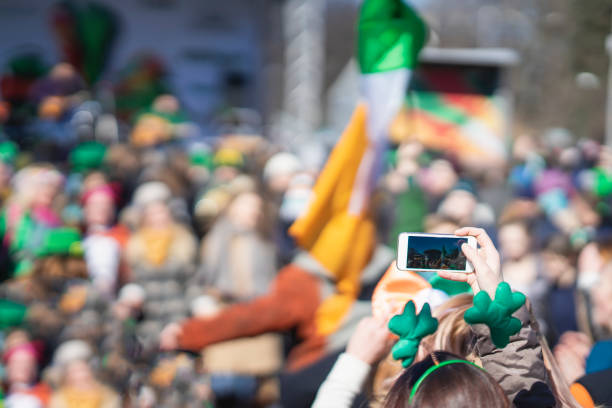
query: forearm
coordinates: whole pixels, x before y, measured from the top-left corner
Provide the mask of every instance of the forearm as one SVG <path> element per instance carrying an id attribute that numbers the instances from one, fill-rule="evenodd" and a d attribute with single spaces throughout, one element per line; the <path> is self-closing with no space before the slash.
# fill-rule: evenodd
<path id="1" fill-rule="evenodd" d="M 338 358 L 332 369 L 319 389 L 312 408 L 347 408 L 351 407 L 354 399 L 362 390 L 365 382 L 371 370 L 371 366 L 350 354 L 342 353 Z"/>
<path id="2" fill-rule="evenodd" d="M 319 301 L 317 284 L 315 279 L 310 275 L 296 268 L 288 267 L 277 276 L 272 292 L 250 302 L 233 305 L 223 310 L 213 318 L 207 319 L 190 319 L 182 324 L 182 333 L 178 339 L 180 348 L 191 350 L 198 350 L 210 344 L 246 336 L 252 336 L 272 331 L 281 331 L 290 329 L 313 316 Z"/>
<path id="3" fill-rule="evenodd" d="M 489 329 L 483 325 L 474 325 L 473 330 L 477 338 L 476 348 L 485 370 L 495 378 L 505 392 L 511 402 L 518 406 L 535 406 L 546 407 L 555 405 L 555 400 L 553 396 L 543 358 L 541 346 L 536 332 L 531 326 L 531 315 L 525 305 L 513 315 L 520 319 L 523 324 L 519 333 L 511 337 L 508 345 L 502 349 L 496 348 L 491 341 Z"/>

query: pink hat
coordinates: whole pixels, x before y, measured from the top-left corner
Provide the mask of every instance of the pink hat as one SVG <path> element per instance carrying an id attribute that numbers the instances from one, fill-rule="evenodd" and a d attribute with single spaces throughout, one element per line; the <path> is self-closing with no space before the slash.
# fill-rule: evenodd
<path id="1" fill-rule="evenodd" d="M 11 357 L 15 355 L 19 351 L 26 352 L 34 357 L 38 362 L 41 356 L 40 345 L 36 344 L 32 342 L 26 342 L 17 345 L 5 351 L 2 358 L 3 363 L 6 364 L 10 361 Z"/>
<path id="2" fill-rule="evenodd" d="M 89 190 L 85 191 L 81 198 L 81 202 L 83 206 L 87 204 L 88 200 L 95 194 L 102 194 L 106 195 L 111 198 L 114 203 L 118 202 L 117 201 L 117 194 L 115 190 L 111 186 L 107 184 L 103 184 L 89 189 Z"/>

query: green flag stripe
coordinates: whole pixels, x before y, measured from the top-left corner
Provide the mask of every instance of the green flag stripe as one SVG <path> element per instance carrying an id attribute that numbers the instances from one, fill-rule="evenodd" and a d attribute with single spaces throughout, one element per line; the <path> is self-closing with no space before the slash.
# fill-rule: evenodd
<path id="1" fill-rule="evenodd" d="M 411 68 L 416 65 L 418 54 L 424 45 L 427 37 L 427 27 L 425 23 L 415 11 L 400 0 L 365 0 L 361 10 L 358 26 L 358 44 L 357 57 L 363 74 L 382 72 L 402 68 Z"/>
<path id="2" fill-rule="evenodd" d="M 465 124 L 469 121 L 469 117 L 460 110 L 444 102 L 442 98 L 436 92 L 411 92 L 408 97 L 407 102 L 408 106 L 412 109 L 417 109 L 425 111 L 443 121 L 451 123 L 460 126 Z"/>

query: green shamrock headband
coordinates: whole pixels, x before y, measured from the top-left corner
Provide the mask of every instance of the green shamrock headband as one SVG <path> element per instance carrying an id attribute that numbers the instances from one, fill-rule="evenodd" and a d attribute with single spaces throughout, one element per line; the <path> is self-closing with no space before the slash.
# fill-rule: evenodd
<path id="1" fill-rule="evenodd" d="M 520 320 L 512 316 L 526 301 L 525 295 L 519 292 L 512 292 L 509 284 L 505 282 L 501 282 L 497 287 L 494 300 L 493 301 L 485 291 L 481 291 L 473 297 L 473 306 L 464 313 L 464 319 L 467 323 L 472 325 L 480 323 L 487 325 L 489 327 L 493 344 L 499 348 L 503 348 L 508 344 L 510 336 L 518 333 L 522 325 Z"/>
<path id="2" fill-rule="evenodd" d="M 474 298 L 472 307 L 465 312 L 464 317 L 465 321 L 471 325 L 481 323 L 489 327 L 492 341 L 496 347 L 503 348 L 508 344 L 510 336 L 517 334 L 521 327 L 521 321 L 511 315 L 525 303 L 527 297 L 519 292 L 513 292 L 507 282 L 501 282 L 496 289 L 495 300 L 491 299 L 485 291 L 480 291 Z M 392 355 L 394 359 L 403 361 L 401 365 L 405 368 L 411 365 L 418 350 L 419 344 L 422 338 L 435 332 L 438 326 L 438 320 L 432 317 L 429 304 L 425 303 L 420 313 L 417 315 L 414 301 L 409 301 L 405 306 L 402 313 L 393 317 L 388 325 L 390 331 L 400 337 L 392 349 Z"/>
<path id="3" fill-rule="evenodd" d="M 402 365 L 405 368 L 411 365 L 418 350 L 419 344 L 422 338 L 435 332 L 438 326 L 438 320 L 432 317 L 430 307 L 428 303 L 424 304 L 421 311 L 417 316 L 414 302 L 411 299 L 404 307 L 402 314 L 394 316 L 389 322 L 388 326 L 390 331 L 399 336 L 399 339 L 392 349 L 392 355 L 395 360 L 402 360 Z"/>

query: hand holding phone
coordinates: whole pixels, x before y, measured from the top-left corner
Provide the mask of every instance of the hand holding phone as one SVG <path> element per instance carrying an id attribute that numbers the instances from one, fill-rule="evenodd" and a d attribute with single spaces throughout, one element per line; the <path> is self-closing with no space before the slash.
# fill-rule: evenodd
<path id="1" fill-rule="evenodd" d="M 473 266 L 474 271 L 470 273 L 460 273 L 442 270 L 438 271 L 438 275 L 443 278 L 455 281 L 467 282 L 471 286 L 474 293 L 475 294 L 482 290 L 486 291 L 493 300 L 496 288 L 502 280 L 500 256 L 492 241 L 484 229 L 471 227 L 466 227 L 455 231 L 455 235 L 465 237 L 473 237 L 477 242 L 480 247 L 479 249 L 467 245 L 462 246 L 463 253 Z"/>
<path id="2" fill-rule="evenodd" d="M 401 233 L 398 238 L 398 252 L 397 265 L 399 270 L 423 271 L 436 272 L 434 271 L 445 270 L 461 273 L 469 273 L 473 272 L 473 267 L 470 261 L 466 257 L 462 250 L 463 244 L 476 249 L 476 239 L 472 236 L 464 236 L 440 234 L 406 233 Z"/>

